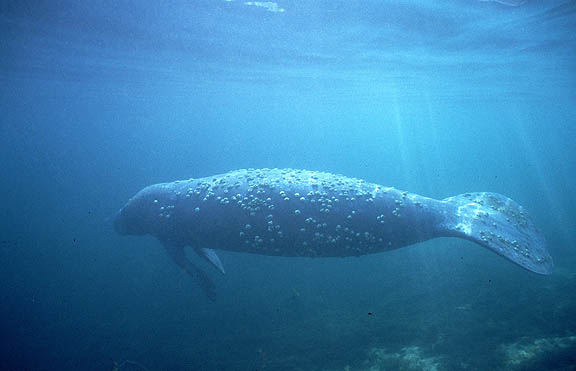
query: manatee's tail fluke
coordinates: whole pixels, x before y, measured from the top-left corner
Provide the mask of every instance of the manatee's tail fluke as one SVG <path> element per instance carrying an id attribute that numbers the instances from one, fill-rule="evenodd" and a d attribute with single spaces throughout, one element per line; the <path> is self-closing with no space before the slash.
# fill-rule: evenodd
<path id="1" fill-rule="evenodd" d="M 530 271 L 541 274 L 551 274 L 553 267 L 553 261 L 546 247 L 546 242 L 541 232 L 537 229 L 529 215 L 525 212 L 521 206 L 512 200 L 496 193 L 468 193 L 448 198 L 442 201 L 451 205 L 457 210 L 455 218 L 449 217 L 444 227 L 448 235 L 467 239 L 477 243 Z"/>

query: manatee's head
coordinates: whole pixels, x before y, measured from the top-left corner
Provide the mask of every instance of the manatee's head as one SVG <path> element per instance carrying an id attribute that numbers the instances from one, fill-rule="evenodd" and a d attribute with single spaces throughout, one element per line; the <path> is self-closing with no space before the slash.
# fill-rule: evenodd
<path id="1" fill-rule="evenodd" d="M 114 228 L 116 232 L 122 235 L 145 235 L 153 232 L 158 220 L 159 211 L 161 207 L 160 205 L 165 203 L 167 192 L 165 184 L 158 184 L 144 188 L 128 201 L 124 207 L 118 211 L 114 220 Z"/>

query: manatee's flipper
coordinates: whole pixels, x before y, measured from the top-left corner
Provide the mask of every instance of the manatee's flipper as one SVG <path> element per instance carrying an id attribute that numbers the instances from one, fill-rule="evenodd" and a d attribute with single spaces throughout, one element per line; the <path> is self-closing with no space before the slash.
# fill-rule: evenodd
<path id="1" fill-rule="evenodd" d="M 187 258 L 183 246 L 173 246 L 165 244 L 164 245 L 168 254 L 176 264 L 197 281 L 204 292 L 211 301 L 215 301 L 216 297 L 216 293 L 215 286 L 206 273 L 195 265 Z"/>
<path id="2" fill-rule="evenodd" d="M 217 254 L 213 249 L 203 248 L 195 248 L 196 253 L 201 256 L 207 260 L 212 264 L 223 274 L 225 274 L 225 271 L 222 263 L 219 258 Z"/>
<path id="3" fill-rule="evenodd" d="M 504 257 L 530 271 L 541 274 L 551 274 L 553 267 L 553 261 L 547 250 L 546 242 L 542 234 L 535 226 L 532 220 L 519 204 L 508 198 L 496 193 L 467 193 L 442 200 L 447 204 L 451 204 L 456 210 L 456 216 L 448 217 L 444 227 L 448 235 L 464 238 L 473 241 Z"/>

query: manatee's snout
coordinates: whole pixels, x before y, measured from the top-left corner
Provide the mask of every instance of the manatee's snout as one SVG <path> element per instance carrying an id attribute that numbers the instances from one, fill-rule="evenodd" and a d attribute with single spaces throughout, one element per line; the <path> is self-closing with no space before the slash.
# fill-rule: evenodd
<path id="1" fill-rule="evenodd" d="M 116 215 L 113 222 L 115 232 L 121 235 L 126 235 L 130 234 L 129 229 L 127 225 L 127 219 L 123 214 L 123 209 L 120 209 Z"/>
<path id="2" fill-rule="evenodd" d="M 126 203 L 117 213 L 114 220 L 114 228 L 117 233 L 121 235 L 144 235 L 152 232 L 155 223 L 154 216 L 162 212 L 163 207 L 158 206 L 163 196 L 161 190 L 163 189 L 157 185 L 146 187 L 146 188 L 139 192 Z"/>
<path id="3" fill-rule="evenodd" d="M 143 202 L 138 198 L 132 198 L 125 206 L 119 210 L 114 219 L 114 228 L 117 233 L 121 235 L 142 235 L 147 233 L 147 226 L 146 222 L 147 218 L 147 210 L 142 207 Z"/>
<path id="4" fill-rule="evenodd" d="M 143 208 L 139 200 L 131 200 L 117 213 L 114 222 L 114 228 L 117 233 L 121 235 L 143 235 L 150 232 L 149 227 L 147 210 Z"/>

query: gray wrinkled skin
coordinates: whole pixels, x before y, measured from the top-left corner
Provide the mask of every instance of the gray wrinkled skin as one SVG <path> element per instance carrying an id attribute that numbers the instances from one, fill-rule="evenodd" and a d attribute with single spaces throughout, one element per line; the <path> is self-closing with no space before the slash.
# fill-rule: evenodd
<path id="1" fill-rule="evenodd" d="M 171 243 L 269 255 L 322 257 L 339 256 L 353 256 L 394 249 L 428 239 L 440 234 L 445 210 L 451 207 L 438 201 L 355 179 L 327 173 L 298 170 L 263 169 L 259 170 L 240 170 L 212 177 L 153 185 L 138 193 L 120 213 L 115 228 L 122 234 L 150 234 Z"/>

